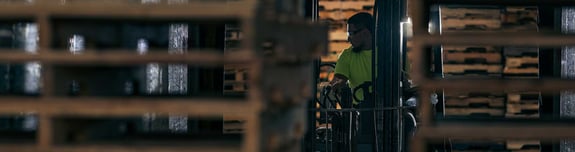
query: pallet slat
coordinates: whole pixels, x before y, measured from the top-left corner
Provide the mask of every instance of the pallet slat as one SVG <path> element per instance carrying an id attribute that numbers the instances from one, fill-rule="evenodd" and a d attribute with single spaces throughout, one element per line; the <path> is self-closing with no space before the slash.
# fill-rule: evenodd
<path id="1" fill-rule="evenodd" d="M 479 52 L 483 53 L 490 52 L 499 52 L 500 50 L 492 46 L 456 46 L 444 45 L 446 46 L 442 46 L 444 51 L 447 52 Z"/>
<path id="2" fill-rule="evenodd" d="M 539 61 L 539 58 L 537 57 L 507 57 L 505 66 L 511 68 L 517 68 L 527 65 L 525 64 L 538 65 Z"/>
<path id="3" fill-rule="evenodd" d="M 448 63 L 501 63 L 501 54 L 497 52 L 476 53 L 471 53 L 455 52 L 453 53 L 444 53 L 444 61 Z"/>

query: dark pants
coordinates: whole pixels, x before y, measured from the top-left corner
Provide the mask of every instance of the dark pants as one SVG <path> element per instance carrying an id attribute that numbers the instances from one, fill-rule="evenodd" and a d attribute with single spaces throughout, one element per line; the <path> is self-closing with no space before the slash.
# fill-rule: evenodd
<path id="1" fill-rule="evenodd" d="M 356 139 L 354 143 L 356 152 L 374 152 L 376 145 L 376 136 L 374 114 L 374 110 L 364 111 L 361 110 L 368 109 L 373 109 L 375 106 L 373 100 L 366 100 L 361 103 L 357 105 L 355 105 L 356 109 L 360 110 L 358 116 L 356 112 L 355 123 L 355 127 L 352 127 L 357 129 Z"/>

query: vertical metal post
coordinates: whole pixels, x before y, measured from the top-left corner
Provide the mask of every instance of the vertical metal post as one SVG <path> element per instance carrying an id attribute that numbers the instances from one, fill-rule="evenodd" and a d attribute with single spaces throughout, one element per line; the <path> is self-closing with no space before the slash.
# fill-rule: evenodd
<path id="1" fill-rule="evenodd" d="M 315 137 L 316 133 L 316 111 L 310 111 L 311 109 L 315 109 L 316 105 L 316 100 L 308 101 L 306 109 L 307 113 L 307 132 L 302 144 L 302 149 L 306 152 L 310 152 L 315 151 L 316 141 Z M 318 0 L 305 0 L 305 10 L 306 8 L 305 14 L 306 18 L 308 18 L 314 21 L 318 21 L 319 17 L 318 13 L 319 4 Z M 319 75 L 320 71 L 319 67 L 321 63 L 320 59 L 317 59 L 314 63 L 314 72 L 313 74 L 314 78 L 313 85 L 318 83 L 317 79 Z M 312 88 L 314 96 L 318 90 L 316 86 Z"/>
<path id="2" fill-rule="evenodd" d="M 575 77 L 575 71 L 573 70 L 575 67 L 575 58 L 571 58 L 575 53 L 575 46 L 564 46 L 561 52 L 562 56 L 561 61 L 561 78 L 571 79 Z M 575 107 L 575 91 L 562 91 L 560 98 L 560 118 L 575 118 L 575 110 L 573 110 Z M 570 34 L 575 33 L 575 8 L 571 7 L 562 7 L 561 24 L 561 30 L 563 33 Z M 569 140 L 562 140 L 560 144 L 560 152 L 567 152 L 572 151 L 575 147 L 575 141 Z"/>
<path id="3" fill-rule="evenodd" d="M 374 39 L 375 49 L 373 57 L 374 65 L 373 69 L 374 89 L 376 107 L 381 108 L 400 107 L 400 98 L 401 58 L 401 45 L 400 24 L 402 16 L 405 11 L 403 0 L 386 0 L 384 1 L 376 1 L 375 6 L 374 14 L 376 25 L 375 35 Z M 377 120 L 378 140 L 377 146 L 380 151 L 391 152 L 397 152 L 400 148 L 400 133 L 399 128 L 401 123 L 398 110 L 388 110 L 381 112 L 377 112 L 378 120 L 383 117 L 383 124 Z"/>

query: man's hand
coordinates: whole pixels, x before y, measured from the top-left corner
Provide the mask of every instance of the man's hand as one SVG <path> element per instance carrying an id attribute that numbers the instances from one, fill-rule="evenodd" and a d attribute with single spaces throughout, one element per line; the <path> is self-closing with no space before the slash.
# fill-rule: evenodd
<path id="1" fill-rule="evenodd" d="M 340 91 L 338 90 L 344 86 L 342 85 L 345 85 L 348 80 L 348 78 L 340 74 L 335 74 L 334 77 L 330 83 L 329 83 L 332 88 L 332 90 L 336 91 Z"/>

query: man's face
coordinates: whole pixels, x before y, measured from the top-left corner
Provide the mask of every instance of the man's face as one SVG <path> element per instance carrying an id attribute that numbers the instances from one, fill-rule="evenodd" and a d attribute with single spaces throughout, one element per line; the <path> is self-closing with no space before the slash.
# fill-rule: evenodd
<path id="1" fill-rule="evenodd" d="M 370 39 L 368 30 L 365 28 L 360 28 L 353 24 L 348 24 L 347 28 L 348 34 L 348 40 L 354 48 L 360 48 L 364 47 L 365 44 L 366 46 L 366 41 L 367 41 L 369 37 Z"/>

